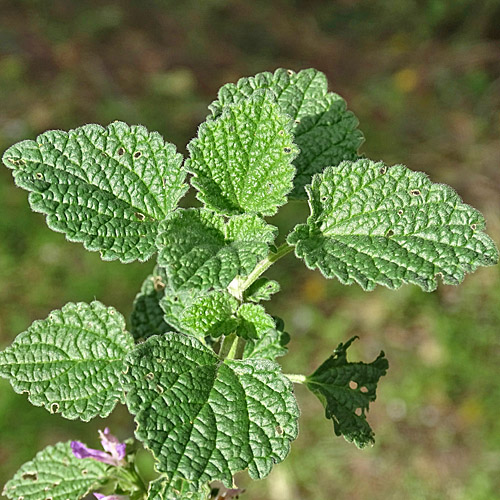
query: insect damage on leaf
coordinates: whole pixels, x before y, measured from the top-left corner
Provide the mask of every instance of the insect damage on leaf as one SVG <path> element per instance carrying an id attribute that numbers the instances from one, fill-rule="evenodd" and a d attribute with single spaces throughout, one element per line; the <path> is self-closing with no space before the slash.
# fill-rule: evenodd
<path id="1" fill-rule="evenodd" d="M 353 337 L 347 342 L 339 345 L 331 356 L 311 375 L 306 378 L 306 385 L 318 397 L 325 407 L 325 414 L 327 418 L 333 420 L 335 433 L 338 436 L 343 435 L 347 441 L 355 443 L 359 448 L 363 448 L 374 443 L 374 434 L 367 421 L 365 413 L 369 407 L 369 403 L 376 399 L 376 388 L 379 380 L 386 372 L 388 368 L 388 363 L 383 352 L 370 364 L 359 362 L 353 363 L 347 361 L 347 350 L 357 337 Z"/>

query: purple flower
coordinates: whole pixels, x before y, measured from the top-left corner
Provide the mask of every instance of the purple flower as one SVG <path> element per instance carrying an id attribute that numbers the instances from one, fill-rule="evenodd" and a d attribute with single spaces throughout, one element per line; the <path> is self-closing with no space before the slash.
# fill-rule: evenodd
<path id="1" fill-rule="evenodd" d="M 122 462 L 125 456 L 126 452 L 126 444 L 119 441 L 115 436 L 111 434 L 109 428 L 106 427 L 103 433 L 99 429 L 99 434 L 102 446 L 105 451 L 111 454 L 111 456 L 119 462 Z"/>
<path id="2" fill-rule="evenodd" d="M 126 443 L 120 443 L 115 436 L 111 434 L 108 428 L 105 428 L 104 432 L 99 431 L 100 438 L 102 446 L 106 452 L 99 450 L 89 448 L 79 441 L 72 441 L 71 446 L 74 456 L 80 459 L 90 458 L 114 466 L 125 466 L 125 461 L 124 460 L 126 449 Z M 112 497 L 109 497 L 108 500 L 116 500 Z M 117 500 L 121 500 L 121 498 L 117 498 Z"/>
<path id="3" fill-rule="evenodd" d="M 118 495 L 113 494 L 108 496 L 98 493 L 94 493 L 94 496 L 99 500 L 129 500 L 129 498 L 128 496 Z"/>

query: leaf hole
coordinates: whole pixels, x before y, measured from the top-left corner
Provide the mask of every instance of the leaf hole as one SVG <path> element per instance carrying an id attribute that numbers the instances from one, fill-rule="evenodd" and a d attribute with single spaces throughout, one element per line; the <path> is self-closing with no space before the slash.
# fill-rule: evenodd
<path id="1" fill-rule="evenodd" d="M 363 413 L 362 408 L 358 407 L 360 408 L 356 408 L 355 413 L 357 416 L 361 416 Z"/>
<path id="2" fill-rule="evenodd" d="M 382 166 L 384 167 L 380 168 L 380 174 L 384 175 L 385 174 L 387 173 L 387 166 Z"/>
<path id="3" fill-rule="evenodd" d="M 125 152 L 124 148 L 122 147 L 120 147 L 117 152 L 119 156 L 123 156 Z"/>
<path id="4" fill-rule="evenodd" d="M 297 124 L 301 123 L 301 120 L 299 119 L 295 119 L 295 123 Z"/>
<path id="5" fill-rule="evenodd" d="M 357 389 L 358 385 L 356 381 L 351 380 L 349 383 L 349 384 L 350 389 L 354 389 L 353 390 Z"/>
<path id="6" fill-rule="evenodd" d="M 361 392 L 364 393 L 368 393 L 368 388 L 366 386 L 362 386 L 360 389 Z"/>
<path id="7" fill-rule="evenodd" d="M 323 196 L 320 198 L 322 202 L 326 202 L 327 198 L 327 196 Z"/>
<path id="8" fill-rule="evenodd" d="M 421 194 L 420 190 L 416 189 L 414 189 L 410 191 L 411 195 L 416 196 L 420 196 Z"/>
<path id="9" fill-rule="evenodd" d="M 283 435 L 284 432 L 281 426 L 277 425 L 275 429 L 276 429 L 276 433 L 280 436 Z"/>
<path id="10" fill-rule="evenodd" d="M 136 159 L 140 158 L 142 156 L 142 152 L 138 151 L 136 151 L 133 156 Z"/>
<path id="11" fill-rule="evenodd" d="M 137 219 L 141 221 L 144 221 L 145 219 L 145 215 L 139 212 L 135 212 L 134 214 Z"/>
<path id="12" fill-rule="evenodd" d="M 59 404 L 55 402 L 51 404 L 50 408 L 50 412 L 54 414 L 58 412 L 59 408 Z"/>
<path id="13" fill-rule="evenodd" d="M 35 472 L 33 473 L 25 473 L 22 475 L 22 479 L 25 480 L 37 481 L 38 477 L 37 473 Z"/>
<path id="14" fill-rule="evenodd" d="M 164 389 L 161 385 L 157 385 L 156 387 L 156 391 L 161 395 L 162 393 L 163 395 Z"/>
<path id="15" fill-rule="evenodd" d="M 39 172 L 38 171 L 35 175 L 36 178 L 40 180 L 43 180 L 44 178 L 43 174 Z"/>
<path id="16" fill-rule="evenodd" d="M 24 500 L 24 496 L 20 496 L 19 495 L 18 500 Z"/>
<path id="17" fill-rule="evenodd" d="M 287 72 L 289 76 L 293 76 L 294 74 L 294 72 L 293 71 L 289 69 L 288 71 L 287 69 Z"/>
<path id="18" fill-rule="evenodd" d="M 398 209 L 398 214 L 399 216 L 403 215 L 403 211 L 401 208 L 399 211 Z"/>
<path id="19" fill-rule="evenodd" d="M 386 232 L 385 237 L 389 238 L 393 236 L 394 235 L 394 231 L 391 229 L 390 229 Z"/>
<path id="20" fill-rule="evenodd" d="M 82 472 L 82 475 L 86 475 L 88 474 L 88 470 L 86 469 L 84 469 L 80 472 Z"/>
<path id="21" fill-rule="evenodd" d="M 156 359 L 157 363 L 163 364 L 164 363 L 164 359 L 160 358 L 158 358 Z"/>
<path id="22" fill-rule="evenodd" d="M 283 130 L 281 130 L 277 133 L 281 136 L 283 136 L 285 133 L 285 131 Z"/>
<path id="23" fill-rule="evenodd" d="M 152 380 L 154 379 L 154 374 L 151 372 L 150 372 L 145 375 L 145 379 Z"/>
<path id="24" fill-rule="evenodd" d="M 289 153 L 291 153 L 292 149 L 289 147 L 285 147 L 284 150 L 284 152 L 288 154 Z"/>
<path id="25" fill-rule="evenodd" d="M 474 222 L 473 224 L 470 225 L 472 226 L 470 226 L 472 230 L 476 230 L 477 226 Z"/>

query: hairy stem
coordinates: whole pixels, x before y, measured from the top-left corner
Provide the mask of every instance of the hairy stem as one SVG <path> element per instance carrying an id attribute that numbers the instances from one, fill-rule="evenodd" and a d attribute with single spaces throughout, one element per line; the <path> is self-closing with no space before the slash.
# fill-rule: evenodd
<path id="1" fill-rule="evenodd" d="M 224 337 L 221 343 L 221 346 L 219 352 L 219 359 L 223 360 L 227 358 L 231 352 L 235 349 L 235 345 L 237 342 L 237 337 L 235 333 L 231 333 L 231 334 Z"/>
<path id="2" fill-rule="evenodd" d="M 239 300 L 242 301 L 244 291 L 251 285 L 272 265 L 284 256 L 291 252 L 293 250 L 293 246 L 284 243 L 279 247 L 278 247 L 276 252 L 271 252 L 266 258 L 259 262 L 253 271 L 245 278 L 237 277 L 232 281 L 228 287 L 228 291 Z"/>
<path id="3" fill-rule="evenodd" d="M 307 378 L 305 375 L 299 374 L 284 374 L 286 377 L 294 383 L 300 384 L 304 384 L 306 382 Z"/>

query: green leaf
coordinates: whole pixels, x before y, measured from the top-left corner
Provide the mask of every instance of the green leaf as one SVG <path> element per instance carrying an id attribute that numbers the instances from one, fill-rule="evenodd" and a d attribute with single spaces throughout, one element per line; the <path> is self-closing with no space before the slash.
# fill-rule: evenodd
<path id="1" fill-rule="evenodd" d="M 97 489 L 105 483 L 108 477 L 107 471 L 110 467 L 93 459 L 78 459 L 73 454 L 69 442 L 47 447 L 38 453 L 33 460 L 23 465 L 10 481 L 6 483 L 2 494 L 13 500 L 45 500 L 49 499 L 56 500 L 77 500 L 84 497 L 89 492 Z"/>
<path id="2" fill-rule="evenodd" d="M 225 289 L 237 275 L 247 275 L 253 270 L 259 260 L 265 257 L 275 236 L 276 228 L 268 224 L 256 215 L 243 215 L 226 218 L 206 209 L 177 210 L 162 224 L 157 243 L 159 250 L 158 263 L 166 268 L 173 289 L 192 289 L 207 290 L 211 288 Z"/>
<path id="3" fill-rule="evenodd" d="M 339 95 L 329 92 L 326 76 L 320 71 L 311 68 L 297 72 L 279 68 L 274 73 L 264 72 L 251 77 L 241 78 L 236 84 L 228 83 L 219 90 L 218 99 L 209 106 L 214 118 L 219 117 L 227 106 L 238 103 L 247 98 L 260 89 L 270 89 L 276 95 L 280 109 L 293 119 L 293 127 L 294 141 L 300 149 L 300 153 L 294 162 L 297 172 L 294 182 L 294 189 L 289 198 L 305 198 L 304 186 L 310 182 L 313 175 L 320 172 L 327 166 L 336 166 L 343 160 L 356 160 L 357 152 L 364 139 L 362 133 L 357 129 L 358 121 L 354 114 L 346 109 L 346 103 Z"/>
<path id="4" fill-rule="evenodd" d="M 47 319 L 35 321 L 26 331 L 18 335 L 12 345 L 0 353 L 0 376 L 9 379 L 16 393 L 27 393 L 29 401 L 36 406 L 43 406 L 52 413 L 58 413 L 66 418 L 87 421 L 97 416 L 104 417 L 108 416 L 123 396 L 118 374 L 124 369 L 124 358 L 134 345 L 132 336 L 126 331 L 124 318 L 113 308 L 107 307 L 96 301 L 90 304 L 80 303 L 68 303 L 60 310 L 53 311 Z"/>
<path id="5" fill-rule="evenodd" d="M 492 240 L 484 233 L 485 223 L 483 216 L 475 209 L 463 203 L 454 190 L 448 186 L 432 183 L 423 173 L 413 172 L 401 165 L 390 167 L 367 160 L 359 160 L 355 162 L 344 162 L 336 168 L 327 168 L 324 173 L 315 176 L 311 186 L 307 187 L 311 212 L 306 224 L 297 225 L 287 242 L 295 246 L 296 256 L 303 258 L 310 269 L 319 268 L 327 278 L 337 277 L 342 284 L 358 283 L 366 290 L 372 290 L 377 283 L 395 289 L 405 283 L 417 284 L 426 291 L 435 290 L 440 275 L 444 284 L 458 284 L 464 279 L 465 273 L 474 271 L 478 266 L 492 265 L 498 261 L 498 252 Z"/>
<path id="6" fill-rule="evenodd" d="M 289 343 L 290 337 L 288 333 L 284 331 L 284 324 L 282 319 L 277 317 L 273 317 L 276 326 L 272 329 L 264 331 L 260 329 L 258 338 L 251 338 L 247 339 L 244 349 L 243 355 L 243 359 L 268 359 L 274 361 L 277 357 L 284 356 L 288 350 L 285 346 Z"/>
<path id="7" fill-rule="evenodd" d="M 270 300 L 272 295 L 276 293 L 280 290 L 280 286 L 278 282 L 270 279 L 263 277 L 257 279 L 254 283 L 244 291 L 243 296 L 244 300 L 257 303 L 264 300 Z"/>
<path id="8" fill-rule="evenodd" d="M 136 436 L 151 450 L 158 461 L 157 469 L 171 480 L 179 478 L 191 481 L 193 489 L 206 481 L 219 480 L 231 488 L 233 474 L 246 468 L 253 479 L 265 477 L 274 464 L 283 460 L 288 453 L 291 441 L 297 436 L 297 421 L 299 413 L 290 381 L 281 374 L 279 365 L 266 360 L 222 361 L 196 338 L 179 334 L 167 334 L 160 337 L 152 337 L 137 347 L 127 358 L 127 368 L 123 381 L 127 393 L 127 404 L 137 423 Z"/>
<path id="9" fill-rule="evenodd" d="M 280 110 L 272 92 L 261 91 L 253 94 L 250 98 L 226 107 L 218 120 L 205 122 L 199 127 L 198 136 L 189 143 L 190 158 L 186 163 L 187 170 L 195 175 L 190 182 L 199 191 L 197 196 L 207 207 L 228 215 L 246 213 L 273 215 L 287 200 L 286 196 L 292 189 L 295 169 L 291 163 L 299 151 L 293 143 L 290 118 Z"/>
<path id="10" fill-rule="evenodd" d="M 240 323 L 234 315 L 238 307 L 238 301 L 228 293 L 224 291 L 213 291 L 194 300 L 191 305 L 184 310 L 181 316 L 181 322 L 182 332 L 186 331 L 202 339 L 206 336 L 210 336 L 215 338 L 232 333 Z"/>
<path id="11" fill-rule="evenodd" d="M 237 335 L 246 339 L 257 339 L 263 337 L 269 330 L 273 330 L 275 327 L 275 323 L 272 317 L 266 313 L 264 307 L 255 304 L 245 303 L 240 306 L 237 312 L 237 314 L 240 319 L 240 323 L 237 331 Z"/>
<path id="12" fill-rule="evenodd" d="M 367 421 L 365 413 L 369 408 L 369 403 L 375 401 L 377 384 L 380 378 L 385 375 L 388 368 L 388 363 L 383 352 L 371 363 L 367 364 L 361 362 L 353 363 L 347 361 L 347 349 L 357 337 L 353 337 L 345 344 L 341 343 L 330 357 L 310 376 L 306 380 L 307 387 L 318 397 L 325 407 L 325 416 L 333 421 L 335 434 L 338 436 L 343 435 L 346 440 L 355 443 L 359 448 L 363 448 L 374 443 L 374 434 Z"/>
<path id="13" fill-rule="evenodd" d="M 181 479 L 170 481 L 166 477 L 161 477 L 150 483 L 147 500 L 209 500 L 211 491 L 208 484 L 203 485 L 194 491 L 191 490 L 188 481 Z"/>
<path id="14" fill-rule="evenodd" d="M 65 233 L 69 241 L 83 242 L 86 249 L 100 252 L 104 260 L 118 260 L 125 262 L 148 259 L 156 250 L 154 244 L 159 222 L 174 209 L 187 188 L 184 183 L 185 171 L 181 168 L 182 158 L 173 145 L 165 142 L 157 132 L 149 132 L 142 126 L 130 126 L 121 122 L 114 122 L 106 128 L 92 124 L 69 131 L 49 131 L 37 137 L 36 141 L 26 140 L 12 146 L 3 155 L 3 163 L 12 170 L 17 185 L 29 191 L 29 200 L 32 210 L 46 214 L 48 227 L 56 231 Z"/>
<path id="15" fill-rule="evenodd" d="M 164 297 L 168 281 L 165 270 L 156 266 L 152 274 L 147 277 L 135 299 L 131 316 L 131 332 L 135 340 L 143 340 L 153 335 L 158 335 L 166 332 L 170 330 L 169 326 L 164 318 L 164 312 L 159 303 Z"/>
<path id="16" fill-rule="evenodd" d="M 164 291 L 164 295 L 160 302 L 160 306 L 164 312 L 164 319 L 168 325 L 176 331 L 184 333 L 192 333 L 185 329 L 185 326 L 182 321 L 182 316 L 184 311 L 193 304 L 193 302 L 203 293 L 196 289 L 178 290 L 173 290 L 171 286 L 167 285 Z"/>

